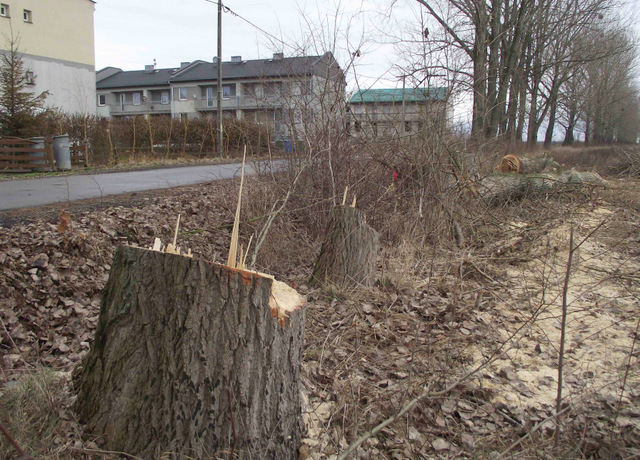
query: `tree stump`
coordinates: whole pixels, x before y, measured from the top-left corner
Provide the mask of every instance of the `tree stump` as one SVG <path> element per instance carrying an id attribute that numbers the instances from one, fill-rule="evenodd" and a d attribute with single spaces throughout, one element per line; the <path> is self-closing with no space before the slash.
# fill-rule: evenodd
<path id="1" fill-rule="evenodd" d="M 367 225 L 364 213 L 356 208 L 342 205 L 334 207 L 331 211 L 323 244 L 312 275 L 311 284 L 330 286 L 334 285 L 340 287 L 371 286 L 375 283 L 376 277 L 377 257 L 379 245 L 379 237 L 377 232 Z"/>
<path id="2" fill-rule="evenodd" d="M 301 432 L 300 371 L 304 320 L 303 299 L 283 283 L 277 288 L 292 294 L 288 300 L 271 289 L 277 281 L 258 274 L 186 257 L 122 245 L 117 250 L 103 297 L 95 340 L 86 358 L 73 375 L 78 394 L 75 407 L 88 432 L 103 437 L 106 449 L 125 452 L 147 459 L 158 458 L 164 452 L 173 452 L 196 458 L 206 458 L 234 451 L 245 458 L 296 458 Z"/>

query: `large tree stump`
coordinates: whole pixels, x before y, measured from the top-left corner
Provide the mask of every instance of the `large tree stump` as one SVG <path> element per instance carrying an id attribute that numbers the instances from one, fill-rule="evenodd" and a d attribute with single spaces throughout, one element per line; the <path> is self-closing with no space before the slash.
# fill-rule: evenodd
<path id="1" fill-rule="evenodd" d="M 379 237 L 377 232 L 367 225 L 364 213 L 356 208 L 342 205 L 335 207 L 331 210 L 323 244 L 313 272 L 311 283 L 329 286 L 334 285 L 340 287 L 369 286 L 374 285 L 376 278 L 377 257 L 379 245 Z"/>
<path id="2" fill-rule="evenodd" d="M 181 256 L 125 246 L 117 249 L 103 297 L 96 336 L 90 351 L 73 378 L 78 394 L 75 408 L 89 432 L 101 436 L 108 450 L 121 451 L 148 459 L 157 458 L 164 452 L 173 452 L 196 458 L 206 458 L 233 451 L 247 458 L 296 458 L 301 431 L 300 369 L 304 320 L 303 299 L 290 288 L 279 283 L 280 289 L 293 291 L 292 303 L 272 290 L 273 279 L 258 274 Z"/>

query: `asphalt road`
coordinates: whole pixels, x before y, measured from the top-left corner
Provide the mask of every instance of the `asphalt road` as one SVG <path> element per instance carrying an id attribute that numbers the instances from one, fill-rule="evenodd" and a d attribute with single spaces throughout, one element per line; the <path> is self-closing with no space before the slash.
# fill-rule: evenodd
<path id="1" fill-rule="evenodd" d="M 15 180 L 0 182 L 0 211 L 72 201 L 147 190 L 162 189 L 232 178 L 240 175 L 241 163 L 217 165 L 204 165 L 124 172 L 84 175 L 69 175 L 35 179 Z M 245 170 L 246 175 L 255 173 L 255 169 L 251 164 L 247 164 Z M 276 169 L 282 165 L 277 160 L 274 164 Z"/>

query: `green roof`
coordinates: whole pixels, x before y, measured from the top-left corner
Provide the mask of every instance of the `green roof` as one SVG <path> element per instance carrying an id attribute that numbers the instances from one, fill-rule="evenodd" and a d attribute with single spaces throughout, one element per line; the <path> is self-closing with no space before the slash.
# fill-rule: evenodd
<path id="1" fill-rule="evenodd" d="M 403 89 L 365 89 L 357 92 L 350 98 L 350 103 L 402 103 L 403 99 Z M 447 94 L 447 88 L 441 87 L 434 87 L 432 88 L 408 88 L 404 90 L 405 96 L 405 102 L 445 101 Z"/>

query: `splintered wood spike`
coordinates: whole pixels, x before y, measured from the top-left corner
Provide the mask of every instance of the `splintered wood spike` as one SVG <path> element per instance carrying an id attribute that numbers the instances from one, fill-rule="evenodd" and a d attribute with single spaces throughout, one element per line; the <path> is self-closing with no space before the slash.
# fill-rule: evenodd
<path id="1" fill-rule="evenodd" d="M 241 173 L 241 179 L 238 197 L 238 199 L 231 240 L 228 258 L 227 261 L 227 266 L 233 268 L 237 268 L 237 261 L 238 239 L 241 204 L 243 184 L 244 180 L 246 156 L 246 146 L 245 144 Z"/>

